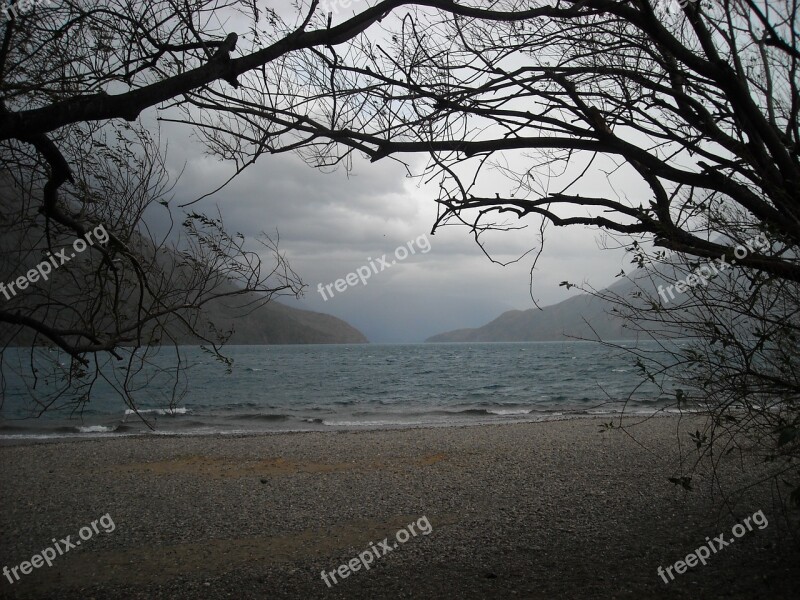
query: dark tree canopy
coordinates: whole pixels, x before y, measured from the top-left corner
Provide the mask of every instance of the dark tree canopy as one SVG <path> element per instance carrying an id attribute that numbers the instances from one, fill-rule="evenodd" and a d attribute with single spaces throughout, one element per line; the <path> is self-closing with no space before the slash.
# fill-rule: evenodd
<path id="1" fill-rule="evenodd" d="M 430 174 L 442 174 L 442 221 L 467 214 L 509 211 L 521 216 L 537 215 L 556 225 L 592 225 L 625 234 L 648 234 L 666 248 L 714 259 L 727 249 L 710 239 L 705 208 L 721 208 L 729 219 L 748 218 L 771 227 L 775 237 L 798 242 L 798 137 L 797 16 L 792 2 L 739 2 L 689 3 L 678 13 L 665 3 L 636 0 L 418 2 L 388 1 L 353 5 L 354 16 L 334 25 L 316 2 L 297 12 L 294 26 L 254 3 L 193 2 L 177 12 L 169 2 L 140 5 L 112 1 L 91 9 L 70 2 L 8 24 L 2 58 L 4 105 L 0 138 L 31 144 L 51 166 L 54 186 L 66 176 L 55 149 L 41 138 L 72 124 L 136 118 L 151 107 L 163 118 L 191 121 L 220 156 L 246 165 L 263 153 L 300 149 L 310 160 L 339 161 L 354 150 L 374 160 L 411 153 L 430 153 Z M 580 188 L 585 173 L 611 171 L 619 178 L 641 184 L 635 196 L 597 197 Z M 798 267 L 778 257 L 752 255 L 746 264 L 798 281 Z M 506 189 L 482 189 L 481 172 L 498 161 L 510 179 Z M 555 191 L 543 182 L 559 172 L 575 176 Z"/>

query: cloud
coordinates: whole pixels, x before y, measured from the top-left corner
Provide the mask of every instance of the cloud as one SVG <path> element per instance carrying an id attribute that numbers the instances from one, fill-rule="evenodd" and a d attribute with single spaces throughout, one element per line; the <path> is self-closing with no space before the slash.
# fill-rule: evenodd
<path id="1" fill-rule="evenodd" d="M 417 341 L 448 329 L 482 325 L 506 310 L 533 308 L 528 280 L 533 254 L 505 268 L 489 262 L 466 227 L 443 227 L 430 236 L 431 252 L 412 256 L 392 268 L 372 277 L 366 286 L 359 285 L 326 301 L 316 292 L 317 283 L 330 283 L 374 259 L 430 231 L 436 217 L 435 190 L 407 177 L 401 165 L 388 160 L 372 164 L 356 159 L 352 174 L 342 170 L 326 173 L 308 166 L 295 154 L 263 156 L 222 191 L 186 209 L 214 213 L 219 207 L 227 229 L 253 239 L 261 232 L 280 232 L 281 248 L 309 289 L 299 304 L 303 308 L 334 314 L 362 330 L 372 342 Z M 599 288 L 611 282 L 621 267 L 621 251 L 599 251 L 597 231 L 586 228 L 550 228 L 534 278 L 533 295 L 544 306 L 574 295 L 558 285 L 562 281 L 582 282 L 588 280 Z M 168 163 L 173 174 L 185 170 L 176 187 L 172 207 L 191 201 L 220 186 L 233 172 L 231 166 L 204 155 L 199 144 L 190 140 L 187 128 L 169 128 L 170 150 Z M 493 257 L 500 261 L 514 260 L 538 244 L 537 222 L 531 220 L 527 229 L 489 235 L 482 239 Z"/>

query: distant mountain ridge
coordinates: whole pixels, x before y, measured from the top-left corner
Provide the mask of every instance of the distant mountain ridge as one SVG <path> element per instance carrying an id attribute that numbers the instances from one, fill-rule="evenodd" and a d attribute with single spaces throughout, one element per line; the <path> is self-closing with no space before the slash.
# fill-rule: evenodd
<path id="1" fill-rule="evenodd" d="M 363 333 L 341 319 L 326 314 L 293 308 L 272 300 L 266 303 L 263 295 L 251 292 L 245 294 L 212 300 L 202 306 L 196 325 L 201 334 L 214 340 L 216 331 L 233 332 L 228 344 L 342 344 L 369 343 Z M 84 310 L 93 297 L 82 293 L 83 285 L 92 282 L 92 263 L 82 264 L 76 260 L 69 265 L 75 268 L 75 277 L 69 276 L 64 268 L 54 270 L 47 281 L 40 281 L 10 298 L 0 294 L 0 309 L 16 312 L 25 302 L 38 307 L 34 312 L 24 311 L 27 316 L 40 319 L 55 330 L 79 328 L 70 320 L 49 316 L 51 298 L 73 307 L 77 314 Z M 0 283 L 13 281 L 33 268 L 40 261 L 44 251 L 39 230 L 26 231 L 9 225 L 36 209 L 24 205 L 13 185 L 0 174 L 0 201 L 4 207 L 0 220 L 10 231 L 0 237 Z M 151 240 L 134 233 L 127 242 L 143 257 L 142 261 L 155 274 L 173 282 L 178 288 L 195 277 L 180 252 L 164 247 L 156 250 Z M 0 326 L 0 346 L 25 346 L 44 343 L 44 338 L 31 328 L 2 322 Z M 193 322 L 188 312 L 178 310 L 175 318 L 168 319 L 167 332 L 171 342 L 187 345 L 203 343 L 187 327 L 182 317 Z M 138 295 L 127 288 L 129 295 L 118 300 L 118 315 L 136 315 Z M 92 318 L 98 322 L 111 323 L 115 317 L 109 313 L 108 303 L 100 303 Z M 236 292 L 237 284 L 222 280 L 213 292 L 219 294 Z M 72 238 L 66 235 L 55 239 L 53 245 L 57 248 L 72 243 Z M 141 338 L 147 342 L 152 331 L 145 325 Z M 148 306 L 152 298 L 144 293 L 142 305 Z"/>
<path id="2" fill-rule="evenodd" d="M 232 328 L 234 332 L 227 344 L 254 345 L 287 344 L 345 344 L 368 343 L 367 339 L 360 331 L 343 320 L 328 314 L 293 308 L 272 300 L 247 315 L 233 317 L 217 305 L 207 308 L 204 312 L 214 323 L 216 327 L 223 329 Z"/>
<path id="3" fill-rule="evenodd" d="M 505 342 L 528 341 L 557 341 L 570 339 L 613 340 L 636 339 L 647 332 L 619 315 L 620 306 L 614 299 L 619 299 L 631 306 L 637 305 L 647 310 L 659 303 L 670 303 L 670 317 L 657 325 L 659 338 L 679 337 L 685 332 L 679 325 L 682 317 L 688 322 L 695 322 L 700 317 L 692 310 L 693 300 L 678 289 L 677 282 L 681 281 L 688 287 L 688 269 L 676 255 L 656 269 L 644 269 L 618 275 L 621 279 L 594 295 L 584 293 L 541 309 L 515 310 L 508 311 L 481 327 L 453 330 L 429 337 L 425 342 Z M 732 272 L 721 269 L 718 274 L 714 268 L 715 276 L 727 285 Z M 721 296 L 717 312 L 726 311 L 725 297 Z M 725 293 L 725 286 L 719 288 L 713 293 Z M 720 237 L 721 244 L 731 241 Z M 737 315 L 734 310 L 729 317 Z"/>
<path id="4" fill-rule="evenodd" d="M 611 313 L 612 303 L 588 294 L 581 294 L 541 309 L 513 310 L 505 312 L 489 323 L 480 327 L 462 329 L 441 333 L 428 338 L 425 342 L 511 342 L 534 341 L 557 341 L 571 339 L 597 339 L 597 337 L 608 340 L 634 339 L 638 336 L 636 331 L 626 327 L 623 319 Z M 607 288 L 623 296 L 628 288 L 634 289 L 634 284 L 624 279 Z"/>

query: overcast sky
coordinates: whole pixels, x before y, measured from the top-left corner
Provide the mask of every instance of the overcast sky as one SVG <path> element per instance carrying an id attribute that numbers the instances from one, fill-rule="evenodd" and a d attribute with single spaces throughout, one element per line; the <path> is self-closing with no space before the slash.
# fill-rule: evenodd
<path id="1" fill-rule="evenodd" d="M 254 238 L 261 232 L 280 232 L 280 247 L 307 287 L 302 300 L 283 299 L 287 304 L 340 317 L 362 331 L 371 342 L 416 342 L 446 330 L 483 325 L 507 310 L 534 308 L 528 291 L 532 254 L 513 265 L 504 267 L 494 264 L 483 254 L 465 227 L 447 227 L 429 235 L 436 213 L 435 190 L 421 187 L 394 162 L 358 163 L 350 174 L 342 170 L 327 174 L 306 165 L 298 156 L 286 154 L 263 157 L 222 191 L 190 208 L 213 214 L 219 206 L 228 231 Z M 552 229 L 533 279 L 533 295 L 542 306 L 555 303 L 577 293 L 558 286 L 560 281 L 588 282 L 599 288 L 611 283 L 623 264 L 624 257 L 621 251 L 600 250 L 600 236 L 593 230 L 582 228 Z M 204 155 L 202 145 L 190 142 L 187 129 L 169 129 L 165 137 L 169 139 L 168 163 L 174 175 L 186 166 L 175 190 L 173 207 L 218 187 L 231 174 L 231 166 Z M 487 245 L 493 256 L 502 261 L 512 260 L 537 244 L 534 220 L 528 230 L 494 234 Z M 324 300 L 318 290 L 318 284 L 330 284 L 372 261 L 380 269 L 378 258 L 385 255 L 394 265 L 351 287 Z M 411 242 L 417 252 L 399 261 L 393 256 L 397 247 Z"/>
<path id="2" fill-rule="evenodd" d="M 483 325 L 508 310 L 533 308 L 529 283 L 533 254 L 506 268 L 489 261 L 465 227 L 447 227 L 429 235 L 436 216 L 435 187 L 422 187 L 417 179 L 409 179 L 401 166 L 389 159 L 372 164 L 357 160 L 351 172 L 324 173 L 306 165 L 298 156 L 290 155 L 264 156 L 222 191 L 190 208 L 214 214 L 219 206 L 228 232 L 240 232 L 251 239 L 261 232 L 280 231 L 280 247 L 307 287 L 304 297 L 298 301 L 283 299 L 287 304 L 340 317 L 362 331 L 371 342 L 417 342 L 442 331 Z M 559 287 L 560 281 L 587 282 L 600 289 L 613 282 L 614 275 L 627 266 L 622 250 L 601 250 L 600 234 L 591 228 L 550 228 L 544 252 L 533 277 L 532 295 L 543 306 L 556 303 L 580 292 Z M 191 138 L 189 128 L 167 124 L 162 129 L 162 140 L 169 140 L 168 165 L 174 175 L 186 167 L 177 185 L 173 205 L 192 200 L 216 188 L 232 174 L 232 167 L 204 155 L 202 146 Z M 324 300 L 317 288 L 335 281 L 385 255 L 390 264 L 397 247 L 413 242 L 417 253 L 370 277 L 365 286 L 359 283 Z M 536 247 L 538 221 L 531 219 L 527 230 L 494 234 L 486 246 L 496 260 L 509 261 Z M 498 177 L 496 189 L 490 176 L 482 193 L 508 192 L 510 185 Z M 591 193 L 601 194 L 604 178 L 589 179 Z M 348 12 L 363 9 L 367 2 L 353 5 Z M 290 8 L 280 2 L 281 14 Z M 431 251 L 422 253 L 429 242 Z M 346 17 L 343 11 L 335 20 Z"/>

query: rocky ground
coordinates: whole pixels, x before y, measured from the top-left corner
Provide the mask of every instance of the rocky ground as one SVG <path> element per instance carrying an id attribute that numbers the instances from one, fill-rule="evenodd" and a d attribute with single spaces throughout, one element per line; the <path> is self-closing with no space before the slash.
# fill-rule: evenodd
<path id="1" fill-rule="evenodd" d="M 0 447 L 0 566 L 14 567 L 69 535 L 74 544 L 82 528 L 97 520 L 98 531 L 64 554 L 12 583 L 0 577 L 0 598 L 460 598 L 795 598 L 800 580 L 800 553 L 779 507 L 782 490 L 768 481 L 724 502 L 709 473 L 695 475 L 690 492 L 668 481 L 695 452 L 687 433 L 696 429 L 697 421 L 660 418 L 634 424 L 626 431 L 601 431 L 599 420 L 587 419 L 531 424 L 361 432 L 199 437 L 135 437 Z M 747 532 L 700 564 L 666 584 L 657 573 L 722 533 L 732 540 L 732 526 L 761 509 L 769 524 Z M 719 482 L 726 493 L 758 479 L 766 467 L 736 452 L 718 470 Z M 386 539 L 391 551 L 328 586 L 321 577 Z M 395 534 L 412 522 L 417 533 L 401 544 Z M 428 536 L 419 532 L 423 523 L 431 524 Z"/>

